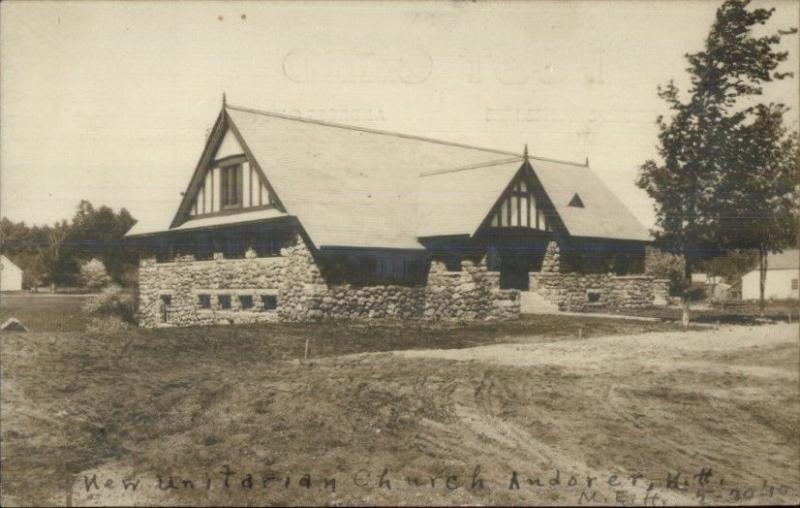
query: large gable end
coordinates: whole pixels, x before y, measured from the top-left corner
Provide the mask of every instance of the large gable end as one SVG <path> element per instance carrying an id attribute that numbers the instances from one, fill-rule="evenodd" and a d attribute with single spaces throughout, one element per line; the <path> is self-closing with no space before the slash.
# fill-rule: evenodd
<path id="1" fill-rule="evenodd" d="M 215 123 L 200 160 L 171 226 L 174 228 L 190 220 L 225 214 L 241 213 L 266 208 L 282 208 L 276 194 L 227 113 L 224 109 Z"/>

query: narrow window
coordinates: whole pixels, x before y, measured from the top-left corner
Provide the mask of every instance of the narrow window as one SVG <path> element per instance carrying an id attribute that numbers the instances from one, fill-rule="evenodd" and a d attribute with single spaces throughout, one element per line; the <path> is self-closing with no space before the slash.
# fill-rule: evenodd
<path id="1" fill-rule="evenodd" d="M 251 295 L 241 295 L 239 296 L 240 306 L 242 310 L 247 310 L 252 309 L 253 305 L 253 296 Z"/>
<path id="2" fill-rule="evenodd" d="M 275 233 L 257 233 L 254 240 L 255 249 L 259 257 L 267 257 L 280 256 L 280 250 L 281 246 L 280 241 L 280 237 Z"/>
<path id="3" fill-rule="evenodd" d="M 800 286 L 800 279 L 792 279 L 792 283 L 791 284 L 792 290 L 798 290 L 798 289 Z"/>
<path id="4" fill-rule="evenodd" d="M 443 260 L 447 271 L 452 272 L 457 272 L 461 271 L 461 257 L 457 255 L 447 255 Z"/>
<path id="5" fill-rule="evenodd" d="M 218 296 L 218 302 L 221 309 L 226 310 L 230 310 L 231 308 L 231 296 L 226 294 L 221 294 L 219 295 Z"/>
<path id="6" fill-rule="evenodd" d="M 501 270 L 501 257 L 498 249 L 495 245 L 490 245 L 487 249 L 487 268 L 489 271 L 498 272 Z"/>
<path id="7" fill-rule="evenodd" d="M 224 249 L 223 251 L 225 259 L 239 259 L 244 258 L 246 246 L 246 239 L 243 233 L 236 232 L 227 234 L 224 238 Z"/>
<path id="8" fill-rule="evenodd" d="M 274 310 L 277 308 L 277 295 L 261 295 L 262 304 L 265 311 Z"/>
<path id="9" fill-rule="evenodd" d="M 520 208 L 519 210 L 520 200 L 519 195 L 515 194 L 509 198 L 511 202 L 511 215 L 509 225 L 514 226 L 520 226 L 519 218 L 520 220 Z"/>
<path id="10" fill-rule="evenodd" d="M 526 196 L 526 207 L 525 205 L 526 213 L 526 217 L 525 226 L 529 228 L 531 227 L 531 196 L 528 192 L 525 196 Z"/>
<path id="11" fill-rule="evenodd" d="M 171 315 L 171 295 L 160 295 L 160 306 L 161 322 L 165 323 L 169 322 Z"/>
<path id="12" fill-rule="evenodd" d="M 241 206 L 242 188 L 241 176 L 242 166 L 237 165 L 222 168 L 221 177 L 221 208 L 237 207 Z"/>
<path id="13" fill-rule="evenodd" d="M 196 239 L 195 250 L 194 254 L 196 260 L 207 260 L 212 259 L 213 250 L 211 238 L 207 235 L 198 235 Z"/>
<path id="14" fill-rule="evenodd" d="M 198 299 L 199 305 L 201 309 L 210 309 L 211 307 L 211 298 L 209 294 L 200 294 L 199 296 L 198 294 Z"/>

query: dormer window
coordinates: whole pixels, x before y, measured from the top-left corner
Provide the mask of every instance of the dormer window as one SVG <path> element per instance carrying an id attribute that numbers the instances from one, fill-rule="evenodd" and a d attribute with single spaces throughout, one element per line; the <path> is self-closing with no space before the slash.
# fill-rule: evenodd
<path id="1" fill-rule="evenodd" d="M 573 207 L 584 208 L 584 205 L 579 195 L 576 193 L 572 198 L 568 204 L 568 206 Z"/>
<path id="2" fill-rule="evenodd" d="M 242 203 L 242 164 L 230 166 L 221 168 L 221 190 L 220 195 L 222 208 L 229 208 L 240 207 Z"/>

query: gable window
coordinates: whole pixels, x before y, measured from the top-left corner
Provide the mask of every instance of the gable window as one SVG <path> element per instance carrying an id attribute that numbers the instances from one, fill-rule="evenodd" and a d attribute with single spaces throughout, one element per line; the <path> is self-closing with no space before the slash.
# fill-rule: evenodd
<path id="1" fill-rule="evenodd" d="M 221 169 L 221 188 L 220 193 L 221 207 L 225 208 L 240 207 L 242 203 L 242 165 L 226 166 Z"/>
<path id="2" fill-rule="evenodd" d="M 579 195 L 576 193 L 572 198 L 568 204 L 568 206 L 573 207 L 585 208 L 584 207 L 584 205 Z"/>

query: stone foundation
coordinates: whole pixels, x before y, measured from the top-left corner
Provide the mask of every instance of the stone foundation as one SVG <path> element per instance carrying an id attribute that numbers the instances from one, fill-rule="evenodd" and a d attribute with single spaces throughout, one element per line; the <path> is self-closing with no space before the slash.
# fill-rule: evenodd
<path id="1" fill-rule="evenodd" d="M 530 290 L 535 291 L 554 304 L 562 311 L 582 311 L 593 306 L 612 309 L 634 309 L 666 304 L 665 296 L 668 292 L 669 281 L 642 275 L 619 276 L 607 274 L 588 274 L 545 272 L 530 273 Z"/>
<path id="2" fill-rule="evenodd" d="M 484 258 L 478 265 L 468 261 L 463 262 L 461 272 L 448 272 L 443 263 L 432 261 L 426 286 L 377 285 L 373 286 L 330 285 L 326 283 L 310 251 L 298 236 L 281 249 L 281 257 L 258 258 L 248 253 L 244 259 L 224 259 L 216 253 L 213 260 L 197 261 L 189 255 L 167 263 L 158 263 L 152 258 L 142 259 L 139 272 L 140 308 L 139 323 L 143 327 L 200 325 L 273 321 L 301 321 L 335 319 L 366 319 L 373 318 L 475 320 L 512 319 L 519 317 L 519 291 L 499 289 L 499 273 L 487 272 Z M 169 298 L 169 316 L 165 323 L 162 319 L 161 298 Z M 276 298 L 276 309 L 265 309 L 262 297 Z M 210 309 L 201 308 L 200 295 L 209 295 Z M 241 296 L 252 302 L 252 309 L 243 309 Z M 230 309 L 224 309 L 222 303 L 226 297 L 230 297 Z"/>

